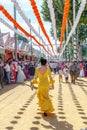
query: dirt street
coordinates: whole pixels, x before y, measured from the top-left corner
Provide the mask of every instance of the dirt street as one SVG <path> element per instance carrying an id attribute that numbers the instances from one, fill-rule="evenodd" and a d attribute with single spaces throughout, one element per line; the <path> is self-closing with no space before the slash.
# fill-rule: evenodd
<path id="1" fill-rule="evenodd" d="M 45 117 L 40 113 L 39 108 L 37 104 L 36 90 L 32 91 L 31 90 L 29 86 L 26 84 L 29 84 L 29 81 L 26 81 L 25 84 L 21 84 L 5 85 L 4 89 L 0 90 L 0 130 L 86 130 L 87 126 L 87 78 L 78 78 L 78 80 L 76 80 L 76 84 L 69 83 L 65 83 L 65 81 L 61 83 L 59 83 L 58 79 L 58 75 L 56 75 L 55 78 L 55 88 L 54 90 L 50 90 L 50 94 L 55 110 L 52 114 Z M 83 128 L 85 129 L 80 129 Z"/>

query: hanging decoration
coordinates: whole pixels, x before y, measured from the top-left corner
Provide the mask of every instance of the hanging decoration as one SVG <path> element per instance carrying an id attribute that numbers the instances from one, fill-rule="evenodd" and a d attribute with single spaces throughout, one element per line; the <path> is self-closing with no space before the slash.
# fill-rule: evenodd
<path id="1" fill-rule="evenodd" d="M 18 24 L 16 20 L 11 16 L 3 6 L 0 6 L 0 12 L 1 10 L 3 14 L 14 24 L 16 28 L 17 28 L 21 31 L 28 37 L 32 38 L 39 46 L 43 47 L 43 48 L 47 53 L 51 55 L 46 49 L 44 46 L 45 45 L 43 45 L 39 42 L 38 41 L 35 37 L 30 34 Z"/>
<path id="2" fill-rule="evenodd" d="M 70 0 L 64 0 L 65 2 L 64 11 L 62 23 L 61 33 L 60 38 L 60 51 L 61 53 L 62 46 L 62 42 L 63 40 L 66 27 L 66 23 L 67 23 L 68 16 L 70 5 Z"/>
<path id="3" fill-rule="evenodd" d="M 54 10 L 52 2 L 52 0 L 47 0 L 48 6 L 50 13 L 52 24 L 53 32 L 54 32 L 55 44 L 57 40 L 56 27 L 56 22 Z"/>
<path id="4" fill-rule="evenodd" d="M 1 18 L 0 17 L 0 22 L 10 29 L 11 30 L 16 33 L 22 36 L 23 37 L 24 37 L 30 42 L 31 42 L 29 38 L 25 35 L 13 27 L 4 20 Z M 30 45 L 28 44 L 28 46 L 26 47 L 27 51 Z M 38 45 L 33 42 L 32 43 L 36 45 L 34 46 L 38 46 Z M 39 47 L 40 47 L 41 46 L 39 46 Z M 28 48 L 27 49 L 27 47 L 28 47 Z"/>
<path id="5" fill-rule="evenodd" d="M 26 23 L 30 29 L 31 29 L 33 33 L 35 33 L 36 36 L 41 40 L 44 45 L 46 45 L 43 39 L 34 28 L 29 21 L 29 20 L 25 15 L 18 3 L 17 0 L 11 0 L 14 4 L 16 9 L 20 15 Z M 48 47 L 49 51 L 50 53 L 50 49 Z"/>
<path id="6" fill-rule="evenodd" d="M 24 37 L 29 41 L 31 40 L 25 35 L 13 27 L 4 20 L 1 18 L 0 17 L 0 22 L 13 31 L 18 34 L 22 36 L 23 37 Z"/>
<path id="7" fill-rule="evenodd" d="M 77 26 L 79 22 L 81 15 L 85 8 L 85 6 L 87 2 L 86 0 L 82 0 L 81 5 L 80 3 L 80 8 L 79 9 L 75 20 L 71 30 L 68 37 L 66 41 L 66 43 L 61 53 L 59 58 L 61 58 L 62 55 L 66 47 L 67 46 L 72 35 L 74 33 Z"/>
<path id="8" fill-rule="evenodd" d="M 22 36 L 23 37 L 25 37 L 30 43 L 30 39 L 25 35 L 10 25 L 4 20 L 1 18 L 0 17 L 0 22 L 10 29 L 11 30 L 16 33 Z M 26 52 L 29 47 L 30 46 L 29 43 L 27 43 Z M 28 47 L 28 48 L 27 49 L 27 47 Z"/>
<path id="9" fill-rule="evenodd" d="M 55 57 L 55 53 L 53 47 L 53 46 L 49 38 L 45 29 L 42 21 L 37 7 L 35 0 L 30 0 L 31 5 L 35 15 L 42 30 L 42 31 L 47 39 L 51 47 L 54 54 Z"/>

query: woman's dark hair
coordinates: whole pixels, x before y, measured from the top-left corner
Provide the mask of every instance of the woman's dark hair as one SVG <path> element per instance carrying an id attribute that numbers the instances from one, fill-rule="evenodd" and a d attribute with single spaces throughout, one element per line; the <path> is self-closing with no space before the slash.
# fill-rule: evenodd
<path id="1" fill-rule="evenodd" d="M 41 57 L 40 63 L 41 61 L 41 65 L 46 65 L 47 61 L 46 59 L 42 58 Z"/>

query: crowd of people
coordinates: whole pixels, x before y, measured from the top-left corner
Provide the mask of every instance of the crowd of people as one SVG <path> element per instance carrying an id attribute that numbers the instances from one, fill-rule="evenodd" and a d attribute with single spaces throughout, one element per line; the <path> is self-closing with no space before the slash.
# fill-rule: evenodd
<path id="1" fill-rule="evenodd" d="M 56 63 L 56 62 L 50 64 L 51 71 L 55 72 L 54 73 L 58 72 L 59 76 L 59 81 L 63 81 L 63 74 L 65 78 L 65 81 L 68 82 L 69 76 L 69 74 L 71 78 L 71 82 L 74 83 L 76 82 L 74 81 L 78 78 L 76 77 L 87 77 L 87 61 L 85 62 L 81 62 L 83 61 L 79 62 L 72 61 L 70 62 L 60 62 Z"/>
<path id="2" fill-rule="evenodd" d="M 0 58 L 0 89 L 3 88 L 3 80 L 7 83 L 5 84 L 18 83 L 22 83 L 26 80 L 30 80 L 33 79 L 35 71 L 35 62 L 23 61 L 24 60 L 17 61 L 13 59 L 9 59 L 4 63 Z"/>
<path id="3" fill-rule="evenodd" d="M 59 74 L 59 81 L 60 83 L 63 79 L 63 75 L 64 75 L 66 83 L 68 82 L 69 78 L 69 73 L 70 75 L 72 84 L 73 82 L 74 84 L 76 79 L 79 75 L 80 76 L 82 77 L 87 76 L 87 61 L 83 66 L 83 63 L 82 62 L 78 62 L 78 63 L 74 61 L 69 63 L 63 62 L 59 64 L 60 63 L 50 63 L 52 64 L 48 63 L 47 65 L 47 60 L 45 59 L 41 59 L 41 66 L 35 69 L 35 75 L 33 80 L 31 80 L 31 87 L 32 91 L 34 88 L 34 84 L 38 84 L 37 91 L 38 104 L 40 108 L 40 111 L 45 115 L 43 116 L 48 116 L 50 113 L 54 111 L 54 108 L 51 101 L 49 94 L 50 86 L 53 90 L 54 88 L 54 84 L 55 80 L 53 79 L 51 71 L 53 71 L 56 75 L 56 71 L 58 76 Z"/>
<path id="4" fill-rule="evenodd" d="M 25 80 L 29 80 L 31 83 L 31 90 L 35 89 L 34 88 L 34 84 L 36 84 L 38 85 L 36 93 L 38 98 L 38 104 L 40 108 L 41 112 L 44 112 L 44 116 L 46 116 L 50 113 L 54 111 L 54 109 L 49 95 L 50 85 L 53 90 L 54 88 L 54 83 L 55 81 L 52 76 L 52 71 L 55 74 L 59 75 L 59 82 L 62 82 L 63 80 L 63 75 L 65 78 L 66 83 L 69 82 L 69 74 L 71 78 L 71 82 L 75 84 L 75 80 L 80 76 L 81 77 L 87 77 L 87 62 L 77 62 L 73 61 L 69 62 L 46 62 L 48 61 L 44 58 L 41 58 L 39 62 L 37 60 L 37 62 L 25 60 L 26 61 L 21 60 L 17 61 L 13 59 L 9 59 L 4 63 L 0 58 L 0 89 L 4 88 L 3 87 L 3 79 L 5 79 L 6 83 L 6 84 L 17 83 L 24 83 Z"/>
<path id="5" fill-rule="evenodd" d="M 3 88 L 3 78 L 6 83 L 6 84 L 17 83 L 22 83 L 26 80 L 32 80 L 34 76 L 35 72 L 35 68 L 38 66 L 40 66 L 40 64 L 41 63 L 32 61 L 24 60 L 26 61 L 21 60 L 17 61 L 13 59 L 9 59 L 4 63 L 0 58 L 0 89 Z M 59 81 L 62 81 L 63 79 L 63 74 L 65 77 L 65 81 L 68 82 L 68 78 L 70 74 L 71 78 L 71 82 L 75 83 L 75 79 L 78 77 L 87 77 L 87 62 L 78 62 L 72 61 L 67 63 L 65 62 L 51 62 L 47 63 L 47 67 L 48 65 L 52 73 L 53 71 L 55 75 L 56 71 L 57 72 L 59 76 Z"/>
<path id="6" fill-rule="evenodd" d="M 51 71 L 49 67 L 48 68 L 47 60 L 42 58 L 39 62 L 40 63 L 37 63 L 33 61 L 32 62 L 26 61 L 18 61 L 18 62 L 12 59 L 10 59 L 5 63 L 4 64 L 1 60 L 0 63 L 0 80 L 1 78 L 0 84 L 0 88 L 3 88 L 3 79 L 5 75 L 5 79 L 7 84 L 16 83 L 22 83 L 26 80 L 30 80 L 31 82 L 31 88 L 33 91 L 34 85 L 34 84 L 38 84 L 37 90 L 38 104 L 40 108 L 40 110 L 44 112 L 44 116 L 47 116 L 47 114 L 53 112 L 54 110 L 49 94 L 50 87 L 50 83 L 52 85 L 52 89 L 54 89 L 54 81 L 51 75 Z M 38 81 L 39 78 L 39 83 Z"/>

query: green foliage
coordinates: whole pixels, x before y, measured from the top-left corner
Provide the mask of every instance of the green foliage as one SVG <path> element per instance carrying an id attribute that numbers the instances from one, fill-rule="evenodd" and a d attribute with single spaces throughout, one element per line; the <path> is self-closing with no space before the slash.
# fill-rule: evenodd
<path id="1" fill-rule="evenodd" d="M 51 22 L 49 9 L 48 7 L 47 0 L 43 0 L 43 3 L 41 7 L 42 7 L 42 11 L 41 11 L 43 19 L 45 20 L 43 21 L 50 21 Z"/>
<path id="2" fill-rule="evenodd" d="M 17 37 L 18 40 L 21 40 L 26 43 L 29 41 L 27 39 L 23 37 L 18 34 Z"/>
<path id="3" fill-rule="evenodd" d="M 87 44 L 85 45 L 83 45 L 82 48 L 82 54 L 83 58 L 86 58 L 87 56 Z"/>
<path id="4" fill-rule="evenodd" d="M 87 24 L 80 24 L 79 27 L 78 36 L 79 34 L 79 39 L 81 42 L 85 41 L 85 40 L 87 37 Z"/>
<path id="5" fill-rule="evenodd" d="M 60 36 L 61 29 L 62 23 L 63 14 L 64 8 L 64 0 L 53 0 L 53 5 L 56 19 L 56 23 L 57 35 L 58 39 Z M 86 37 L 84 36 L 80 36 L 83 35 L 86 33 L 87 35 L 87 31 L 84 29 L 87 28 L 87 24 L 86 26 L 87 22 L 87 3 L 85 9 L 83 12 L 80 20 L 78 25 L 81 25 L 80 30 L 79 28 L 80 33 L 79 31 L 79 36 L 80 40 L 82 40 Z M 47 2 L 47 0 L 43 0 L 42 9 L 42 11 L 41 12 L 44 20 L 47 21 L 51 22 L 50 14 Z M 72 21 L 70 22 L 73 23 L 73 0 L 70 1 L 71 5 L 70 3 L 70 8 L 68 20 Z M 76 0 L 76 15 L 78 11 L 81 3 L 81 0 Z M 52 37 L 53 35 L 53 31 L 51 28 L 51 32 L 50 30 Z M 71 30 L 71 26 L 69 26 L 69 32 Z"/>
<path id="6" fill-rule="evenodd" d="M 55 12 L 56 23 L 57 37 L 59 40 L 60 36 L 62 23 L 63 16 L 64 6 L 64 0 L 53 0 L 54 14 Z M 78 32 L 78 41 L 82 42 L 85 41 L 86 41 L 87 37 L 87 2 L 85 8 L 85 9 L 82 14 L 79 22 L 76 29 L 76 32 Z M 51 22 L 50 14 L 47 2 L 47 0 L 43 0 L 42 9 L 42 11 L 41 12 L 44 20 L 47 21 Z M 70 32 L 71 28 L 71 23 L 73 26 L 73 0 L 70 0 L 70 7 L 68 19 L 69 22 L 67 23 L 69 23 L 68 28 L 68 32 Z M 77 15 L 81 2 L 81 0 L 75 0 L 76 4 L 76 15 Z M 69 50 L 70 54 L 70 59 L 73 59 L 74 52 L 73 47 L 70 47 L 70 52 Z M 52 36 L 54 36 L 53 33 L 52 27 L 50 31 L 50 32 Z M 70 38 L 69 44 L 72 44 L 72 38 Z M 65 51 L 63 56 L 65 57 L 66 53 Z M 59 51 L 59 48 L 57 48 L 57 51 Z M 82 53 L 85 53 L 84 48 L 83 50 L 84 52 Z"/>
<path id="7" fill-rule="evenodd" d="M 62 21 L 63 15 L 64 1 L 65 0 L 53 0 L 53 5 L 55 14 L 56 22 L 56 27 L 58 31 L 57 32 L 59 37 L 59 32 L 61 31 L 59 31 L 61 28 Z M 50 14 L 47 2 L 47 0 L 43 0 L 42 9 L 41 14 L 42 12 L 42 16 L 44 20 L 44 21 L 48 21 L 51 22 Z M 52 34 L 52 31 L 51 32 Z"/>
<path id="8" fill-rule="evenodd" d="M 87 2 L 85 8 L 85 9 L 82 14 L 80 21 L 80 23 L 87 24 Z"/>

